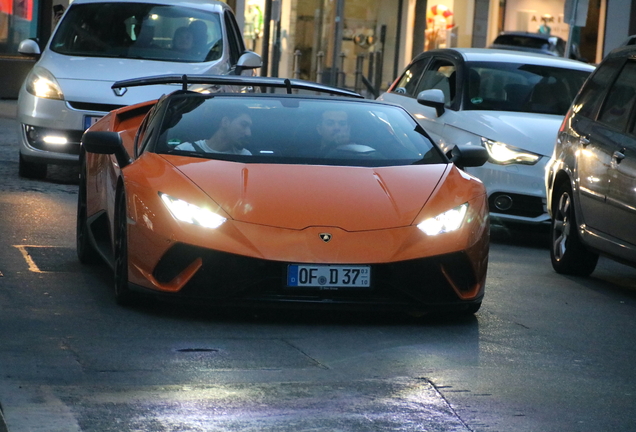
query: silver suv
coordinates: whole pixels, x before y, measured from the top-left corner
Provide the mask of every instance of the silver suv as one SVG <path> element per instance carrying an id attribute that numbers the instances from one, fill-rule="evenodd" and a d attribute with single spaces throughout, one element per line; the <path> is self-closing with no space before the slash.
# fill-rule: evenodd
<path id="1" fill-rule="evenodd" d="M 559 131 L 554 153 L 546 168 L 546 184 L 552 232 L 551 260 L 554 268 L 558 273 L 586 276 L 594 271 L 600 253 L 631 265 L 636 265 L 636 45 L 620 47 L 608 55 L 586 82 L 575 99 Z"/>
<path id="2" fill-rule="evenodd" d="M 39 60 L 25 80 L 19 93 L 17 114 L 19 126 L 20 154 L 20 176 L 38 178 L 46 176 L 47 164 L 77 163 L 80 137 L 86 129 L 109 111 L 124 106 L 155 99 L 174 90 L 172 86 L 150 86 L 111 90 L 111 85 L 117 81 L 144 76 L 164 74 L 252 74 L 254 69 L 261 65 L 260 56 L 247 50 L 232 11 L 226 4 L 213 0 L 191 0 L 187 2 L 168 0 L 74 0 L 64 15 L 51 38 L 42 51 L 35 41 L 27 40 L 20 43 L 19 51 L 26 55 L 39 56 Z"/>

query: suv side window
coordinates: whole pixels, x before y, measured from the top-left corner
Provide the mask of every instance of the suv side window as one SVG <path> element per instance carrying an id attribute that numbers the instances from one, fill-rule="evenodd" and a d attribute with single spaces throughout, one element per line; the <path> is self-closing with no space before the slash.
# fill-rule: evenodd
<path id="1" fill-rule="evenodd" d="M 600 122 L 622 131 L 624 130 L 628 120 L 636 98 L 636 62 L 630 61 L 623 68 L 618 77 L 610 89 L 603 105 L 598 119 Z"/>
<path id="2" fill-rule="evenodd" d="M 605 91 L 609 86 L 619 70 L 623 60 L 621 59 L 617 59 L 608 61 L 597 69 L 582 88 L 580 93 L 573 104 L 576 113 L 582 116 L 594 119 L 604 95 Z"/>
<path id="3" fill-rule="evenodd" d="M 439 59 L 435 59 L 424 73 L 417 87 L 416 95 L 423 90 L 434 89 L 440 89 L 444 94 L 446 107 L 450 107 L 455 100 L 456 86 L 456 68 L 454 64 L 447 60 Z"/>
<path id="4" fill-rule="evenodd" d="M 429 58 L 425 58 L 414 63 L 406 70 L 392 91 L 392 93 L 404 94 L 415 98 L 417 95 L 416 91 L 417 85 L 421 77 L 422 73 L 429 61 Z"/>

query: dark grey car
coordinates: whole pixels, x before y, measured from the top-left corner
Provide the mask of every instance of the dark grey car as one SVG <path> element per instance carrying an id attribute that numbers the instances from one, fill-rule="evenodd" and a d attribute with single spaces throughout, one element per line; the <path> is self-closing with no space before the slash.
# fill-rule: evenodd
<path id="1" fill-rule="evenodd" d="M 619 48 L 608 55 L 586 82 L 574 101 L 560 129 L 553 155 L 546 169 L 546 183 L 549 212 L 551 216 L 552 236 L 551 258 L 554 269 L 560 273 L 586 276 L 594 271 L 599 254 L 604 254 L 631 265 L 636 265 L 636 48 L 632 45 Z"/>

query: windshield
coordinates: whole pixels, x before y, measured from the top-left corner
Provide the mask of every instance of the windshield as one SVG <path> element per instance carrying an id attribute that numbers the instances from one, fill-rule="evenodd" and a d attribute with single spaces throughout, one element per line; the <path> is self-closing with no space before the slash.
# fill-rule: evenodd
<path id="1" fill-rule="evenodd" d="M 72 55 L 144 59 L 177 62 L 199 62 L 217 60 L 222 56 L 223 41 L 219 14 L 185 7 L 136 3 L 116 2 L 118 3 L 97 3 L 73 5 L 63 19 L 51 42 L 51 50 L 61 54 Z"/>
<path id="2" fill-rule="evenodd" d="M 258 97 L 238 95 L 206 97 L 198 95 L 180 95 L 172 98 L 163 120 L 163 128 L 155 148 L 156 153 L 161 153 L 231 160 L 249 163 L 311 164 L 357 166 L 386 166 L 419 163 L 448 163 L 438 148 L 432 144 L 418 124 L 401 108 L 374 103 L 323 100 L 318 98 L 308 99 L 297 97 Z"/>
<path id="3" fill-rule="evenodd" d="M 473 110 L 508 111 L 565 115 L 572 101 L 589 75 L 590 71 L 584 71 L 538 65 L 492 62 L 473 62 L 468 64 L 468 77 L 464 94 L 464 109 Z"/>

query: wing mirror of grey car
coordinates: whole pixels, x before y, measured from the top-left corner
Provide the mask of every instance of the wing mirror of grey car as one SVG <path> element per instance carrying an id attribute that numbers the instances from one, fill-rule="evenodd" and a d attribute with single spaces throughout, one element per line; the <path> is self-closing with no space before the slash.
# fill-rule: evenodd
<path id="1" fill-rule="evenodd" d="M 442 115 L 445 111 L 445 100 L 444 93 L 439 89 L 428 89 L 430 90 L 425 90 L 419 93 L 417 97 L 417 101 L 422 105 L 431 107 L 435 108 L 438 117 Z"/>
<path id="2" fill-rule="evenodd" d="M 120 168 L 123 168 L 131 162 L 129 154 L 124 147 L 120 136 L 117 132 L 103 131 L 90 131 L 84 133 L 81 140 L 81 143 L 85 150 L 90 153 L 111 155 L 115 155 Z"/>
<path id="3" fill-rule="evenodd" d="M 237 62 L 235 70 L 236 75 L 240 75 L 243 70 L 247 69 L 251 69 L 260 68 L 262 65 L 262 61 L 261 56 L 256 53 L 252 51 L 246 50 L 240 57 Z"/>
<path id="4" fill-rule="evenodd" d="M 484 147 L 471 145 L 459 145 L 452 148 L 447 154 L 450 160 L 457 166 L 462 169 L 466 167 L 476 167 L 484 165 L 488 161 L 489 157 L 488 151 Z"/>
<path id="5" fill-rule="evenodd" d="M 18 47 L 18 52 L 21 54 L 32 57 L 41 55 L 41 51 L 39 45 L 35 40 L 31 39 L 27 39 L 22 41 L 21 41 Z"/>

